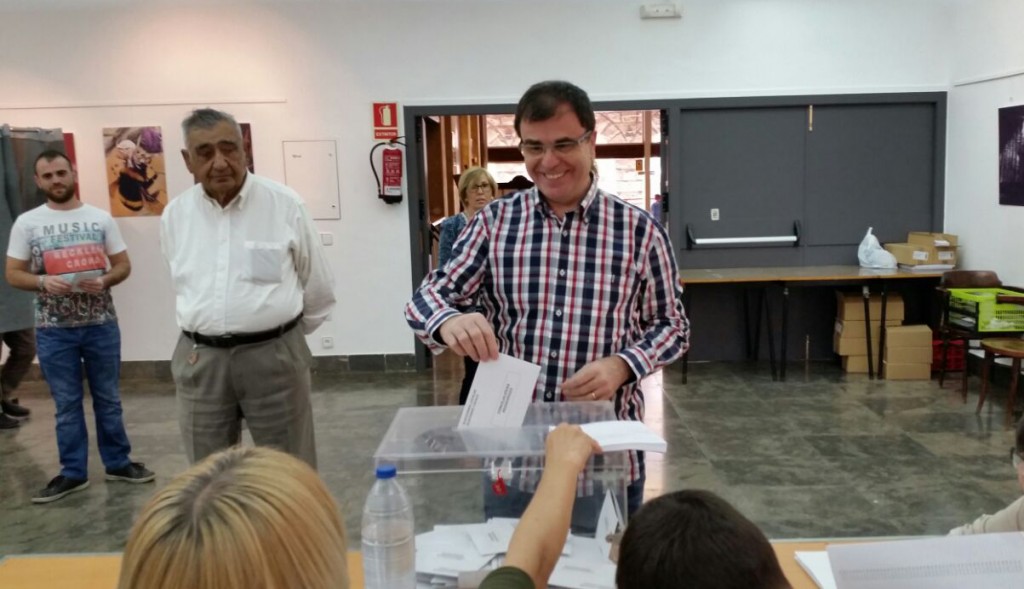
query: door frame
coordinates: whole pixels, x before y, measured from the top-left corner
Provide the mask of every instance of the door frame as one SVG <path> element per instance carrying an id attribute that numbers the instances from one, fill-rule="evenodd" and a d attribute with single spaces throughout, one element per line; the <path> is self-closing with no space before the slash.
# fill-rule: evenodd
<path id="1" fill-rule="evenodd" d="M 514 114 L 517 105 L 512 103 L 485 104 L 409 105 L 403 107 L 403 124 L 406 135 L 407 155 L 408 222 L 411 266 L 411 292 L 418 288 L 429 269 L 431 231 L 427 214 L 425 164 L 426 155 L 420 122 L 423 117 L 498 114 Z M 644 100 L 599 101 L 591 103 L 594 111 L 652 110 L 666 111 L 679 105 L 679 100 L 666 99 Z M 415 339 L 415 364 L 417 371 L 431 367 L 430 355 L 426 347 Z M 662 180 L 659 185 L 663 184 L 666 178 L 665 152 L 662 156 Z M 668 129 L 662 127 L 662 144 L 664 147 L 668 134 Z"/>

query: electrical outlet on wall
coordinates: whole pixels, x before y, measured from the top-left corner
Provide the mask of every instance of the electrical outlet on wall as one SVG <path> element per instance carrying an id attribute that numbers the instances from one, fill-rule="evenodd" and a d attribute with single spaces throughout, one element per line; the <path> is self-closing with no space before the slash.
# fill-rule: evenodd
<path id="1" fill-rule="evenodd" d="M 649 3 L 641 5 L 640 10 L 640 15 L 642 19 L 670 19 L 681 18 L 681 11 L 678 5 L 673 2 L 662 2 L 660 3 Z"/>
<path id="2" fill-rule="evenodd" d="M 323 336 L 321 339 L 321 344 L 323 349 L 330 349 L 334 347 L 334 342 L 333 337 L 327 336 Z"/>
<path id="3" fill-rule="evenodd" d="M 720 218 L 720 210 L 717 208 L 714 208 L 710 209 L 710 217 L 712 221 L 718 221 Z"/>

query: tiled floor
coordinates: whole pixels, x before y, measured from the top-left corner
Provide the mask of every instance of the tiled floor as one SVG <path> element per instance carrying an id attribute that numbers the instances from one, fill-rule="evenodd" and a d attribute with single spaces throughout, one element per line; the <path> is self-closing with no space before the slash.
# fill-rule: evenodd
<path id="1" fill-rule="evenodd" d="M 647 378 L 648 423 L 665 434 L 670 450 L 663 456 L 650 455 L 647 497 L 685 487 L 711 489 L 731 501 L 774 538 L 935 534 L 1006 505 L 1021 494 L 1006 454 L 1014 436 L 999 405 L 1005 398 L 1000 390 L 979 416 L 975 413 L 976 391 L 965 405 L 950 382 L 944 391 L 934 382 L 873 382 L 862 375 L 846 376 L 831 364 L 812 365 L 807 373 L 794 364 L 787 383 L 773 383 L 765 366 L 722 364 L 692 364 L 688 385 L 682 385 L 675 370 Z M 157 486 L 104 483 L 94 440 L 90 466 L 91 489 L 45 506 L 30 504 L 30 497 L 59 471 L 54 439 L 52 403 L 42 382 L 27 383 L 20 397 L 35 415 L 19 429 L 0 433 L 0 554 L 121 551 L 131 520 Z M 461 364 L 442 360 L 434 373 L 370 374 L 316 377 L 314 403 L 321 474 L 341 504 L 351 539 L 357 539 L 361 506 L 372 479 L 371 456 L 398 407 L 450 404 L 457 395 Z M 186 467 L 177 427 L 172 383 L 130 380 L 122 383 L 126 422 L 135 457 L 156 471 L 158 486 Z M 478 480 L 471 477 L 464 490 L 445 482 L 418 488 L 430 504 L 459 503 L 476 513 L 479 496 Z"/>

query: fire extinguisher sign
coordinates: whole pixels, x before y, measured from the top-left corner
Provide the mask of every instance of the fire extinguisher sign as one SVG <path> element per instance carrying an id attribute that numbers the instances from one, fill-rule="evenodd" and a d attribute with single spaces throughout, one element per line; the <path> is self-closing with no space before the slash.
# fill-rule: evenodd
<path id="1" fill-rule="evenodd" d="M 398 138 L 398 121 L 397 103 L 373 103 L 374 140 L 389 140 Z"/>

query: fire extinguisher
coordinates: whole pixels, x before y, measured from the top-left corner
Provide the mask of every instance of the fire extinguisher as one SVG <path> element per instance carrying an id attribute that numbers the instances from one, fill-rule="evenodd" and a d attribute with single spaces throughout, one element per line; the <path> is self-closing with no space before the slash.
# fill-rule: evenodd
<path id="1" fill-rule="evenodd" d="M 401 203 L 402 197 L 402 187 L 403 153 L 401 148 L 406 145 L 396 139 L 390 141 L 377 143 L 371 150 L 370 155 L 371 168 L 378 186 L 378 198 L 389 204 Z M 382 175 L 378 175 L 374 157 L 377 150 L 383 147 L 381 163 Z"/>

